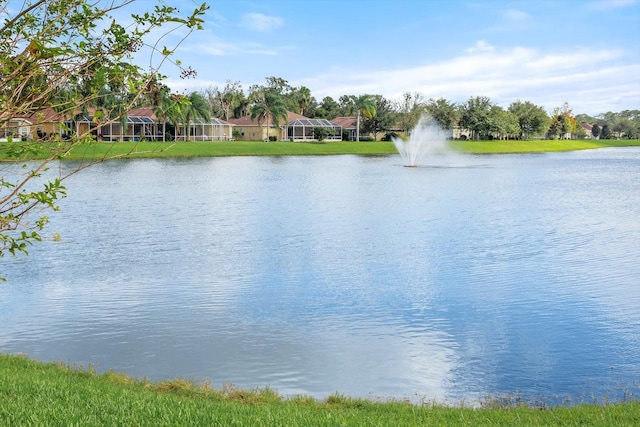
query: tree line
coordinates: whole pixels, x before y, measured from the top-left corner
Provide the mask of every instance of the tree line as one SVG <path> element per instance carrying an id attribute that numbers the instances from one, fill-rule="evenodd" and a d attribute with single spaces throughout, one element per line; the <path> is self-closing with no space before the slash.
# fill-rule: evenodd
<path id="1" fill-rule="evenodd" d="M 342 95 L 336 100 L 329 96 L 318 101 L 305 86 L 293 87 L 284 79 L 277 77 L 267 77 L 264 85 L 252 85 L 245 94 L 241 82 L 228 80 L 224 86 L 213 86 L 192 94 L 201 98 L 209 106 L 211 115 L 227 120 L 249 115 L 263 119 L 270 114 L 275 125 L 286 118 L 286 111 L 292 111 L 311 118 L 332 120 L 337 117 L 356 116 L 358 132 L 371 135 L 376 139 L 381 134 L 391 134 L 395 132 L 410 132 L 422 115 L 428 115 L 444 129 L 463 128 L 470 132 L 469 137 L 475 139 L 529 139 L 534 137 L 553 138 L 640 138 L 640 110 L 627 110 L 615 113 L 609 112 L 594 117 L 583 114 L 575 115 L 567 103 L 554 109 L 550 114 L 542 107 L 527 101 L 516 100 L 505 109 L 484 96 L 473 96 L 461 104 L 442 98 L 434 99 L 417 92 L 406 92 L 398 99 L 388 99 L 381 95 L 372 94 L 358 95 Z M 593 125 L 591 135 L 587 134 L 581 123 Z"/>

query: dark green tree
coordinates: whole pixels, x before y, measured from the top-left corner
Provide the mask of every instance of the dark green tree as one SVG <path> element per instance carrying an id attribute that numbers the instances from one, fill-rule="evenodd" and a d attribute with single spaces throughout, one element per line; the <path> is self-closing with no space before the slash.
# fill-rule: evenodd
<path id="1" fill-rule="evenodd" d="M 491 127 L 490 118 L 491 108 L 493 105 L 488 97 L 480 96 L 470 98 L 465 104 L 460 107 L 460 126 L 464 128 L 469 129 L 472 133 L 472 138 L 477 139 L 486 138 L 488 135 Z"/>
<path id="2" fill-rule="evenodd" d="M 342 115 L 341 111 L 340 106 L 332 97 L 328 96 L 323 98 L 321 102 L 316 110 L 315 118 L 322 118 L 331 120 Z"/>
<path id="3" fill-rule="evenodd" d="M 508 108 L 508 112 L 516 116 L 518 121 L 521 132 L 521 137 L 524 139 L 528 139 L 537 134 L 544 134 L 547 130 L 550 124 L 550 120 L 546 112 L 543 108 L 528 101 L 522 102 L 518 100 L 512 103 Z"/>
<path id="4" fill-rule="evenodd" d="M 300 115 L 305 115 L 305 109 L 311 104 L 312 98 L 310 89 L 306 87 L 302 86 L 302 87 L 298 88 L 293 91 L 293 95 L 297 102 L 298 110 Z"/>
<path id="5" fill-rule="evenodd" d="M 459 110 L 454 103 L 443 98 L 437 99 L 429 99 L 425 107 L 426 111 L 434 120 L 439 125 L 444 129 L 452 129 L 459 122 Z"/>
<path id="6" fill-rule="evenodd" d="M 182 102 L 179 108 L 180 116 L 180 120 L 183 126 L 184 140 L 187 141 L 190 139 L 190 132 L 192 121 L 199 119 L 210 120 L 211 112 L 210 106 L 206 99 L 198 92 L 192 92 L 190 95 L 181 99 Z"/>
<path id="7" fill-rule="evenodd" d="M 360 130 L 362 118 L 363 117 L 370 119 L 376 115 L 376 105 L 374 95 L 365 94 L 360 96 L 352 95 L 344 95 L 339 98 L 339 102 L 343 116 L 349 116 L 354 115 L 356 118 L 356 141 L 360 141 Z"/>
<path id="8" fill-rule="evenodd" d="M 316 140 L 317 139 L 319 142 L 323 142 L 326 138 L 335 136 L 335 129 L 330 127 L 314 127 L 313 130 L 313 134 Z"/>
<path id="9" fill-rule="evenodd" d="M 613 121 L 611 128 L 615 134 L 617 138 L 625 138 L 629 139 L 636 135 L 636 131 L 635 127 L 632 121 L 622 115 L 618 115 Z"/>
<path id="10" fill-rule="evenodd" d="M 489 131 L 494 138 L 504 139 L 510 137 L 520 135 L 521 129 L 516 115 L 504 110 L 501 106 L 493 105 L 489 115 Z"/>
<path id="11" fill-rule="evenodd" d="M 358 142 L 360 139 L 360 128 L 363 115 L 366 119 L 371 119 L 377 115 L 375 98 L 371 95 L 366 94 L 354 98 L 354 105 L 356 112 L 356 141 Z"/>
<path id="12" fill-rule="evenodd" d="M 406 133 L 415 127 L 422 116 L 426 111 L 424 98 L 422 94 L 417 92 L 413 93 L 409 92 L 405 92 L 400 99 L 394 103 L 397 117 L 397 126 Z"/>
<path id="13" fill-rule="evenodd" d="M 557 138 L 560 139 L 568 139 L 568 135 L 571 133 L 572 129 L 569 117 L 564 114 L 555 114 L 551 119 L 548 133 L 550 138 L 553 139 Z"/>
<path id="14" fill-rule="evenodd" d="M 378 133 L 389 131 L 395 127 L 397 120 L 397 114 L 392 103 L 381 95 L 376 95 L 371 98 L 373 98 L 375 110 L 375 115 L 369 115 L 365 114 L 361 124 L 362 130 L 365 133 L 373 134 L 374 140 L 378 140 Z"/>
<path id="15" fill-rule="evenodd" d="M 251 101 L 250 112 L 251 119 L 256 119 L 262 128 L 262 123 L 266 123 L 267 129 L 266 139 L 268 140 L 270 135 L 269 131 L 272 125 L 278 127 L 280 123 L 287 120 L 288 115 L 286 105 L 281 95 L 271 87 L 264 87 L 258 88 L 254 87 L 250 96 Z"/>

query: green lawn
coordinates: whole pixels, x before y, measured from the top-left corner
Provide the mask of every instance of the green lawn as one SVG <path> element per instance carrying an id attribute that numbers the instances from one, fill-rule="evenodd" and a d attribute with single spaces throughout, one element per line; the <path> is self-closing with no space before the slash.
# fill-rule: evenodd
<path id="1" fill-rule="evenodd" d="M 428 402 L 420 405 L 403 402 L 377 402 L 350 398 L 337 394 L 320 401 L 304 396 L 286 399 L 281 397 L 274 390 L 240 390 L 226 385 L 221 391 L 205 385 L 197 385 L 180 379 L 154 383 L 111 372 L 99 374 L 89 369 L 77 369 L 60 364 L 42 363 L 23 357 L 0 354 L 0 425 L 12 426 L 33 425 L 57 425 L 100 426 L 104 425 L 183 426 L 476 426 L 480 425 L 503 426 L 525 425 L 546 426 L 640 426 L 640 401 L 606 405 L 586 404 L 570 407 L 493 406 L 478 408 L 445 405 Z"/>
<path id="2" fill-rule="evenodd" d="M 546 152 L 569 151 L 611 147 L 634 146 L 640 146 L 640 140 L 546 140 L 524 141 L 509 141 L 496 140 L 492 141 L 452 141 L 450 146 L 459 151 L 477 154 L 520 153 L 529 153 Z"/>
<path id="3" fill-rule="evenodd" d="M 125 142 L 85 144 L 74 147 L 65 158 L 72 160 L 97 160 L 105 158 L 121 157 L 138 158 L 156 158 L 169 157 L 174 158 L 197 157 L 239 156 L 275 156 L 320 155 L 356 154 L 365 155 L 385 155 L 398 153 L 392 142 L 341 142 L 319 143 L 243 141 L 225 142 Z M 42 144 L 33 151 L 39 153 L 31 158 L 44 158 L 48 153 L 46 144 Z M 7 149 L 0 144 L 0 159 L 8 160 Z"/>
<path id="4" fill-rule="evenodd" d="M 86 161 L 117 157 L 141 158 L 182 157 L 247 156 L 335 155 L 345 154 L 368 155 L 381 155 L 398 154 L 393 142 L 337 142 L 315 143 L 288 142 L 233 141 L 231 142 L 179 142 L 175 143 L 131 142 L 97 143 L 75 146 L 65 158 L 72 160 L 82 160 Z M 450 141 L 451 148 L 456 151 L 476 154 L 523 153 L 558 151 L 567 151 L 597 148 L 640 145 L 640 140 L 541 140 L 537 141 Z M 29 145 L 34 148 L 29 156 L 22 156 L 21 159 L 33 159 L 42 158 L 48 153 L 46 144 L 26 143 L 17 143 L 25 146 Z M 7 152 L 9 145 L 3 142 L 0 146 L 0 160 L 11 160 Z"/>

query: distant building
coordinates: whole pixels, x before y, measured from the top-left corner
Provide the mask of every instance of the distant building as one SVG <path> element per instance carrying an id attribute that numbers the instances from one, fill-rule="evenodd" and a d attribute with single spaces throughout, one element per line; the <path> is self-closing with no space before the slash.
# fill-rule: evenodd
<path id="1" fill-rule="evenodd" d="M 357 136 L 356 133 L 356 116 L 344 116 L 342 117 L 337 117 L 331 120 L 335 124 L 340 126 L 344 131 L 342 132 L 346 133 L 348 141 L 355 141 Z"/>
<path id="2" fill-rule="evenodd" d="M 585 138 L 588 139 L 592 139 L 594 138 L 592 134 L 593 127 L 594 126 L 585 122 L 583 122 L 579 125 L 584 129 L 585 133 Z"/>
<path id="3" fill-rule="evenodd" d="M 252 119 L 250 115 L 234 119 L 230 119 L 227 121 L 235 126 L 235 133 L 238 139 L 243 140 L 262 140 L 267 141 L 270 137 L 279 140 L 302 141 L 312 141 L 317 140 L 312 130 L 317 127 L 326 127 L 334 129 L 335 136 L 324 139 L 331 140 L 342 140 L 341 126 L 331 121 L 322 119 L 311 119 L 302 115 L 289 111 L 287 114 L 287 122 L 275 127 L 271 120 L 266 120 L 259 123 L 257 119 Z"/>
<path id="4" fill-rule="evenodd" d="M 91 133 L 99 141 L 139 141 L 143 140 L 154 141 L 176 140 L 181 141 L 221 141 L 233 139 L 233 124 L 216 118 L 206 119 L 193 119 L 187 124 L 181 123 L 169 124 L 167 120 L 157 118 L 152 107 L 145 107 L 130 110 L 122 119 L 112 119 L 98 116 L 95 109 L 90 109 L 84 113 L 78 112 L 73 116 L 65 117 L 57 113 L 51 108 L 47 108 L 29 115 L 13 117 L 3 120 L 0 114 L 0 140 L 5 140 L 9 137 L 16 139 L 27 139 L 48 140 L 57 135 L 64 138 L 72 134 L 84 134 Z"/>

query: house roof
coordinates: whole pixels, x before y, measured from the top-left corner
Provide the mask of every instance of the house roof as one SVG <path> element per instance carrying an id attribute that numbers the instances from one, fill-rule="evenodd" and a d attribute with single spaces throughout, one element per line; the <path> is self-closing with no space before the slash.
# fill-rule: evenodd
<path id="1" fill-rule="evenodd" d="M 592 131 L 593 127 L 594 126 L 585 122 L 582 122 L 581 124 L 582 128 L 586 130 L 587 131 Z"/>
<path id="2" fill-rule="evenodd" d="M 30 121 L 43 122 L 59 122 L 63 121 L 62 116 L 58 113 L 51 107 L 48 107 L 44 109 L 33 113 L 29 116 Z"/>
<path id="3" fill-rule="evenodd" d="M 208 120 L 201 118 L 197 118 L 191 119 L 189 123 L 192 124 L 205 124 L 220 125 L 235 126 L 235 124 L 226 121 L 213 117 Z"/>
<path id="4" fill-rule="evenodd" d="M 63 121 L 62 116 L 50 107 L 48 107 L 41 110 L 28 114 L 21 114 L 15 115 L 5 112 L 0 115 L 0 121 L 15 120 L 20 120 L 31 124 L 49 122 L 55 122 L 55 123 Z"/>
<path id="5" fill-rule="evenodd" d="M 256 120 L 252 120 L 250 116 L 247 116 L 249 115 L 238 118 L 232 118 L 227 121 L 238 126 L 258 126 L 258 122 Z"/>
<path id="6" fill-rule="evenodd" d="M 19 126 L 28 126 L 33 124 L 28 118 L 22 117 L 12 116 L 8 114 L 2 114 L 0 117 L 0 127 L 4 127 L 7 123 L 14 126 L 17 124 Z"/>
<path id="7" fill-rule="evenodd" d="M 330 121 L 346 129 L 356 128 L 356 117 L 354 116 L 347 116 L 345 117 L 336 117 Z"/>
<path id="8" fill-rule="evenodd" d="M 238 126 L 259 126 L 257 119 L 251 119 L 251 115 L 247 115 L 239 118 L 229 119 L 228 122 L 234 124 Z M 302 115 L 289 111 L 287 111 L 287 124 L 297 119 L 309 119 Z"/>
<path id="9" fill-rule="evenodd" d="M 127 113 L 126 118 L 128 124 L 152 124 L 155 122 L 153 118 L 146 116 L 140 116 L 128 114 Z M 95 116 L 91 115 L 81 115 L 76 118 L 77 121 L 86 123 L 89 122 L 93 122 Z"/>
<path id="10" fill-rule="evenodd" d="M 302 115 L 289 111 L 286 113 L 288 114 L 287 121 L 288 123 L 298 119 L 308 119 L 308 117 Z"/>
<path id="11" fill-rule="evenodd" d="M 128 111 L 127 115 L 129 116 L 146 117 L 150 118 L 155 121 L 157 121 L 157 118 L 152 107 L 148 106 L 150 107 L 144 107 L 133 109 Z"/>
<path id="12" fill-rule="evenodd" d="M 289 122 L 289 126 L 300 126 L 321 127 L 330 127 L 334 128 L 340 126 L 326 119 L 314 119 L 304 118 L 302 119 L 296 119 Z"/>

